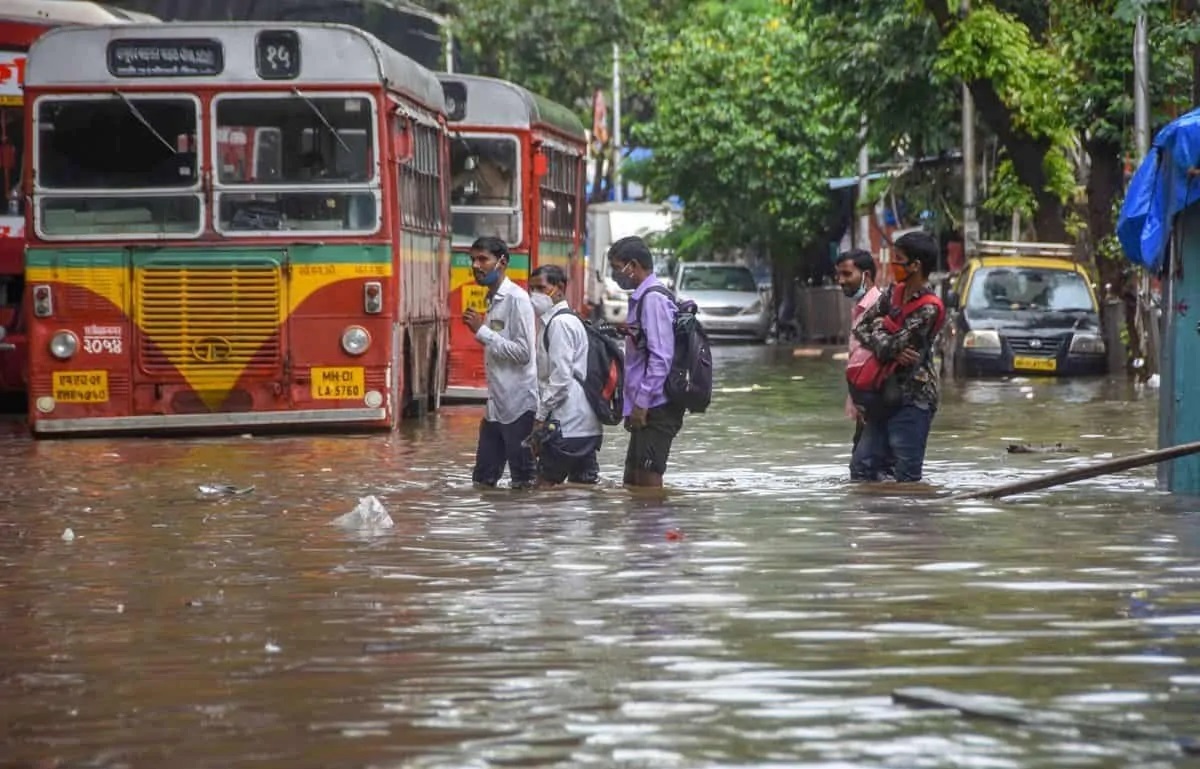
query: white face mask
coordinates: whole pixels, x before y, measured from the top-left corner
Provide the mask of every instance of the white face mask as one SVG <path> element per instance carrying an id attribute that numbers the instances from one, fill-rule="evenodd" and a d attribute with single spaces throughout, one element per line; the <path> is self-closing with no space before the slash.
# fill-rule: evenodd
<path id="1" fill-rule="evenodd" d="M 532 292 L 530 296 L 536 315 L 543 315 L 551 309 L 555 303 L 553 299 L 545 294 L 540 292 Z"/>

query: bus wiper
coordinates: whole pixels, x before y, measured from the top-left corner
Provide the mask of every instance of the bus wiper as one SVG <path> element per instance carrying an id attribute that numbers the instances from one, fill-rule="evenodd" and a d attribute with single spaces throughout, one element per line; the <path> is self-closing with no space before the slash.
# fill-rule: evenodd
<path id="1" fill-rule="evenodd" d="M 332 125 L 324 115 L 317 105 L 308 97 L 301 93 L 298 88 L 293 88 L 293 93 L 304 101 L 334 137 L 345 151 L 350 154 L 353 154 L 349 146 L 345 143 L 340 134 Z"/>
<path id="2" fill-rule="evenodd" d="M 177 151 L 176 147 L 166 140 L 153 126 L 130 99 L 119 90 L 114 89 L 113 93 L 120 98 L 137 120 L 149 131 L 174 155 Z"/>

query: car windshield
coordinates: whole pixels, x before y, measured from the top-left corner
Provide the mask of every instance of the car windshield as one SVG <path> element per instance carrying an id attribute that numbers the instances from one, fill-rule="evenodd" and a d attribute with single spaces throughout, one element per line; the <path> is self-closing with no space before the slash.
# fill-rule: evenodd
<path id="1" fill-rule="evenodd" d="M 1072 311 L 1096 312 L 1096 308 L 1092 294 L 1084 277 L 1075 271 L 1039 268 L 1010 268 L 995 267 L 980 269 L 973 279 L 966 305 L 967 310 L 1013 311 L 1018 310 L 1035 310 L 1065 312 Z"/>
<path id="2" fill-rule="evenodd" d="M 684 290 L 697 291 L 713 290 L 743 292 L 757 292 L 757 284 L 752 273 L 748 268 L 737 266 L 694 266 L 686 269 L 683 274 L 680 288 Z"/>

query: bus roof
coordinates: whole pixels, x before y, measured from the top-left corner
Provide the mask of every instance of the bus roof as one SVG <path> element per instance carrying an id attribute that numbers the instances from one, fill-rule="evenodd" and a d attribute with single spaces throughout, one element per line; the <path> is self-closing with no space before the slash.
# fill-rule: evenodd
<path id="1" fill-rule="evenodd" d="M 183 22 L 55 28 L 38 39 L 30 49 L 26 87 L 77 86 L 162 85 L 248 84 L 298 87 L 303 84 L 356 85 L 382 81 L 392 89 L 407 94 L 426 107 L 444 113 L 444 96 L 439 82 L 431 72 L 360 29 L 342 24 L 246 22 Z M 176 51 L 189 46 L 198 50 L 218 44 L 221 53 L 214 74 L 144 75 L 128 72 L 114 75 L 110 45 L 117 40 L 137 51 Z M 299 73 L 295 78 L 263 79 L 257 68 L 259 33 L 279 31 L 296 32 L 299 49 Z"/>
<path id="2" fill-rule="evenodd" d="M 487 77 L 444 72 L 437 74 L 442 83 L 460 83 L 466 89 L 466 103 L 460 119 L 456 121 L 470 126 L 527 128 L 537 125 L 549 126 L 566 135 L 586 142 L 586 134 L 582 123 L 572 110 L 511 82 Z"/>
<path id="3" fill-rule="evenodd" d="M 5 0 L 0 5 L 0 20 L 12 21 L 49 26 L 71 24 L 92 25 L 158 21 L 156 17 L 149 14 L 123 10 L 84 0 Z"/>

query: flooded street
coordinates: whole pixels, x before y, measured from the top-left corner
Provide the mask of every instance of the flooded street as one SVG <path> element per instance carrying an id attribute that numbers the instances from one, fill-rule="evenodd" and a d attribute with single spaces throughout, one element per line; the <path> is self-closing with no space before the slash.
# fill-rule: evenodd
<path id="1" fill-rule="evenodd" d="M 1085 482 L 1003 502 L 949 502 L 852 487 L 846 481 L 851 425 L 841 416 L 842 363 L 794 358 L 788 348 L 718 347 L 718 393 L 709 414 L 688 419 L 676 445 L 665 499 L 636 497 L 618 486 L 625 434 L 613 428 L 600 458 L 606 483 L 596 490 L 476 491 L 469 480 L 480 407 L 452 407 L 396 436 L 32 442 L 16 424 L 0 424 L 0 760 L 0 767 L 415 767 L 995 767 L 1161 767 L 1190 765 L 1170 742 L 1025 728 L 892 704 L 891 690 L 910 685 L 1013 698 L 1029 707 L 1158 726 L 1178 736 L 1200 736 L 1200 502 L 1158 494 L 1151 469 Z M 1125 382 L 995 382 L 949 385 L 931 439 L 926 479 L 946 492 L 985 487 L 1155 446 L 1156 397 Z M 383 501 L 396 527 L 370 537 L 329 525 L 369 493 Z M 1010 442 L 1067 443 L 1080 453 L 1008 455 Z M 205 483 L 256 488 L 245 495 L 204 494 Z"/>

